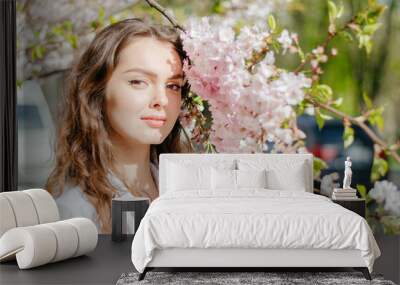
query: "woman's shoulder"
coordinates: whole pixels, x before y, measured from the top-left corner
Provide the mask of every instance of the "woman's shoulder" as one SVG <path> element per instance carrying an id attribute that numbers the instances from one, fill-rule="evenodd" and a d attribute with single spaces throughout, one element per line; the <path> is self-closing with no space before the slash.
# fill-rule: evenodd
<path id="1" fill-rule="evenodd" d="M 79 186 L 74 186 L 72 187 L 66 187 L 60 196 L 58 196 L 55 200 L 59 210 L 60 216 L 62 220 L 68 219 L 76 217 L 84 217 L 90 219 L 97 225 L 97 216 L 95 208 L 86 197 Z"/>

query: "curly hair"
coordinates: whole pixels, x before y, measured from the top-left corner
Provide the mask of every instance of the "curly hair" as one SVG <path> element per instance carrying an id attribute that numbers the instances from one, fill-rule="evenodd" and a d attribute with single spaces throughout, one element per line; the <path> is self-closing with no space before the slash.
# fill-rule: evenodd
<path id="1" fill-rule="evenodd" d="M 56 164 L 47 181 L 46 189 L 54 195 L 61 195 L 66 184 L 77 185 L 95 207 L 102 232 L 111 232 L 111 202 L 113 194 L 117 191 L 110 182 L 107 176 L 110 170 L 116 172 L 112 149 L 105 112 L 105 90 L 107 82 L 117 65 L 120 51 L 136 37 L 151 37 L 158 40 L 171 43 L 183 61 L 185 56 L 178 32 L 172 28 L 165 26 L 147 23 L 139 19 L 127 19 L 108 26 L 98 33 L 71 71 L 68 83 L 66 96 L 62 106 L 55 153 Z M 180 140 L 182 128 L 178 119 L 171 132 L 161 144 L 150 146 L 150 160 L 158 166 L 158 157 L 160 153 L 176 153 L 189 151 L 189 147 Z M 186 99 L 190 90 L 187 82 L 182 90 L 182 99 Z"/>

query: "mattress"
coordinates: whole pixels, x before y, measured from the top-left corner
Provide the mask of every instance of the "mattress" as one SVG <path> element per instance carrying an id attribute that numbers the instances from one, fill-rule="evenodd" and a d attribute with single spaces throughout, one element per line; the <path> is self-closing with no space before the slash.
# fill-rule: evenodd
<path id="1" fill-rule="evenodd" d="M 156 250 L 173 249 L 307 249 L 359 250 L 366 266 L 372 272 L 374 260 L 379 256 L 380 252 L 372 233 L 365 219 L 333 202 L 326 197 L 310 193 L 297 191 L 285 191 L 261 189 L 242 189 L 238 191 L 231 191 L 227 190 L 216 193 L 207 193 L 203 191 L 192 190 L 166 193 L 153 201 L 138 229 L 132 243 L 132 263 L 140 273 L 152 260 Z"/>

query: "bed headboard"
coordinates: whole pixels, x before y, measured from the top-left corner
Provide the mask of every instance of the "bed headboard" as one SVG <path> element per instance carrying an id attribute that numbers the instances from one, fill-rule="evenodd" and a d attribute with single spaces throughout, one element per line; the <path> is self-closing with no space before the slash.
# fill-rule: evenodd
<path id="1" fill-rule="evenodd" d="M 243 163 L 249 165 L 254 165 L 267 168 L 268 169 L 277 169 L 280 171 L 284 170 L 284 173 L 289 174 L 292 170 L 294 165 L 298 165 L 299 163 L 303 163 L 305 170 L 304 188 L 308 192 L 313 192 L 313 154 L 267 154 L 263 153 L 251 154 L 229 154 L 225 153 L 211 154 L 204 154 L 192 153 L 188 154 L 184 153 L 170 153 L 168 154 L 161 154 L 159 162 L 159 191 L 160 195 L 166 192 L 168 163 L 171 162 L 189 166 L 214 166 L 218 168 L 223 167 L 237 169 L 238 164 Z"/>

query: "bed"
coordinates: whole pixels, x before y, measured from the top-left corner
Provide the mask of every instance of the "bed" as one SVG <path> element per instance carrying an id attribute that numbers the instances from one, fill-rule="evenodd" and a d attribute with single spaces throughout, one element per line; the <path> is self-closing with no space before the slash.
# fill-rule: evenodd
<path id="1" fill-rule="evenodd" d="M 143 279 L 147 271 L 154 268 L 191 267 L 234 267 L 241 271 L 245 268 L 296 267 L 351 267 L 362 271 L 366 278 L 370 280 L 374 261 L 381 254 L 366 219 L 332 202 L 329 198 L 319 195 L 313 194 L 312 154 L 161 154 L 160 159 L 159 184 L 160 196 L 152 203 L 135 234 L 132 244 L 132 262 L 140 274 L 139 279 Z"/>

